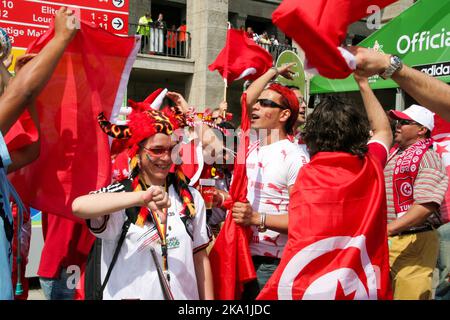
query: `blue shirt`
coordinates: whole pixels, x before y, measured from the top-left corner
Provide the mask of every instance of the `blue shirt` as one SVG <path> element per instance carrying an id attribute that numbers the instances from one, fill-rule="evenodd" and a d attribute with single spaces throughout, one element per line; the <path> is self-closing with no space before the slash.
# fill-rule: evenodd
<path id="1" fill-rule="evenodd" d="M 9 202 L 9 184 L 7 178 L 7 167 L 11 162 L 11 161 L 7 147 L 2 135 L 0 131 L 0 300 L 13 300 L 12 278 L 11 274 L 12 270 L 12 248 L 13 226 L 13 220 Z"/>

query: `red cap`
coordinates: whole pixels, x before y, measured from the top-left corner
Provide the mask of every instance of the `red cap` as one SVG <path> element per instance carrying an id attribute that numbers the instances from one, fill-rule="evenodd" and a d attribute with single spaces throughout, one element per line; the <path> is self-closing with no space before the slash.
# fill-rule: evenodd
<path id="1" fill-rule="evenodd" d="M 416 122 L 426 127 L 431 131 L 434 129 L 434 113 L 427 109 L 419 105 L 414 104 L 409 107 L 403 111 L 392 110 L 389 112 L 389 116 L 394 119 L 401 120 L 411 120 Z"/>
<path id="2" fill-rule="evenodd" d="M 396 110 L 390 110 L 389 113 L 389 117 L 396 120 L 408 120 L 415 121 L 412 119 L 406 114 L 400 111 Z"/>

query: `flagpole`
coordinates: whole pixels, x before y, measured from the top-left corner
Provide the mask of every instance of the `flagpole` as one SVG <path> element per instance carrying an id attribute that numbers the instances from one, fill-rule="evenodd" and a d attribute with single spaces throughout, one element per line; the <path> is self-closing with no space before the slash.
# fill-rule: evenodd
<path id="1" fill-rule="evenodd" d="M 226 103 L 227 99 L 227 87 L 228 87 L 227 83 L 227 79 L 224 79 L 224 100 Z"/>
<path id="2" fill-rule="evenodd" d="M 227 83 L 227 79 L 225 77 L 224 80 L 224 99 L 223 101 L 227 102 L 227 87 L 228 87 Z M 227 22 L 227 30 L 230 30 L 231 28 L 231 24 L 228 20 Z M 227 72 L 225 72 L 225 75 L 227 75 Z M 224 115 L 221 116 L 225 117 L 225 113 Z"/>

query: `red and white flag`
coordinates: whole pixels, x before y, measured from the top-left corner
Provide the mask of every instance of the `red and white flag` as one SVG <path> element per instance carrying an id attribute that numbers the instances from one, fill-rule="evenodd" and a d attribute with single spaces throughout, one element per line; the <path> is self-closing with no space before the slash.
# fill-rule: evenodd
<path id="1" fill-rule="evenodd" d="M 232 29 L 228 29 L 226 42 L 225 46 L 219 54 L 216 59 L 209 67 L 210 71 L 218 70 L 224 80 L 229 84 L 236 80 L 242 79 L 249 80 L 255 80 L 267 71 L 273 64 L 273 58 L 269 52 L 255 43 L 252 39 L 249 39 L 244 31 Z"/>
<path id="2" fill-rule="evenodd" d="M 380 9 L 398 0 L 288 0 L 284 0 L 278 8 L 273 12 L 272 17 L 273 23 L 287 35 L 295 40 L 305 52 L 307 63 L 305 63 L 307 69 L 314 69 L 321 75 L 328 78 L 347 78 L 355 67 L 354 57 L 346 50 L 339 48 L 346 38 L 348 26 L 353 23 L 368 15 L 368 7 L 375 5 L 381 8 Z"/>
<path id="3" fill-rule="evenodd" d="M 241 130 L 239 137 L 240 142 L 235 162 L 233 177 L 229 192 L 230 198 L 225 201 L 224 205 L 228 210 L 224 224 L 209 254 L 210 261 L 213 272 L 214 294 L 216 300 L 236 300 L 241 298 L 245 283 L 256 279 L 256 272 L 252 261 L 249 243 L 252 233 L 251 228 L 237 225 L 234 221 L 230 210 L 235 202 L 247 202 L 247 186 L 248 180 L 246 170 L 246 157 L 249 146 L 249 136 L 250 122 L 247 111 L 246 99 L 247 99 L 245 92 L 242 97 Z"/>
<path id="4" fill-rule="evenodd" d="M 257 299 L 297 300 L 392 299 L 389 270 L 386 204 L 384 178 L 381 166 L 369 156 L 362 161 L 356 156 L 336 152 L 330 153 L 324 152 L 316 155 L 301 169 L 291 194 L 291 201 L 289 207 L 289 219 L 288 240 L 278 267 L 261 292 Z"/>
<path id="5" fill-rule="evenodd" d="M 434 118 L 435 124 L 434 129 L 432 132 L 432 137 L 435 143 L 434 146 L 434 150 L 440 155 L 444 165 L 446 168 L 447 174 L 450 178 L 450 122 L 447 122 L 437 115 L 435 115 Z M 444 200 L 440 207 L 440 213 L 444 224 L 450 221 L 450 217 L 449 213 L 450 209 L 450 189 L 448 189 L 445 196 Z"/>
<path id="6" fill-rule="evenodd" d="M 65 51 L 54 73 L 45 88 L 39 96 L 36 102 L 41 128 L 41 145 L 40 156 L 36 161 L 10 176 L 11 181 L 25 203 L 32 207 L 43 211 L 61 215 L 72 220 L 82 221 L 72 215 L 71 203 L 77 197 L 111 183 L 111 167 L 110 146 L 107 138 L 98 125 L 96 117 L 102 111 L 108 117 L 115 117 L 119 113 L 132 67 L 139 48 L 139 40 L 135 37 L 122 37 L 114 35 L 89 24 L 81 23 L 81 28 Z M 49 31 L 29 46 L 28 53 L 38 53 L 50 40 L 55 34 L 52 26 Z M 7 137 L 11 141 L 22 146 L 33 141 L 33 135 L 28 137 Z M 23 129 L 13 127 L 12 132 L 23 133 Z M 23 125 L 23 117 L 16 125 Z"/>

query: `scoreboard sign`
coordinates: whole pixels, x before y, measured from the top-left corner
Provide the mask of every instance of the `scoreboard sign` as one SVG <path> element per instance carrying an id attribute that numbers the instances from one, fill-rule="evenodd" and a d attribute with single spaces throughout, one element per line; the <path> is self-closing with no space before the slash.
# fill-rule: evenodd
<path id="1" fill-rule="evenodd" d="M 6 30 L 11 40 L 14 53 L 21 52 L 23 53 L 31 42 L 42 34 L 46 32 L 57 10 L 62 6 L 66 6 L 73 10 L 78 17 L 83 21 L 88 23 L 92 23 L 112 33 L 120 35 L 128 35 L 129 0 L 52 0 L 48 1 L 40 0 L 0 0 L 0 26 Z"/>

